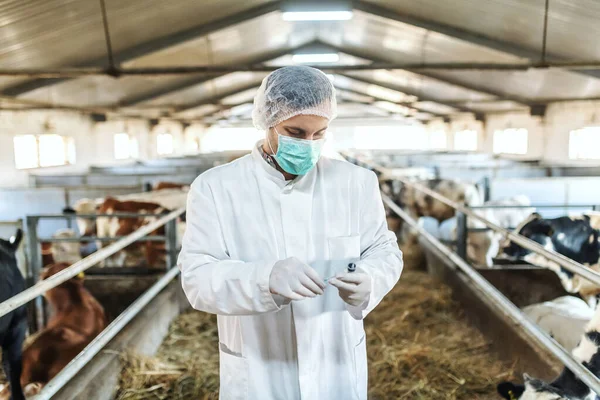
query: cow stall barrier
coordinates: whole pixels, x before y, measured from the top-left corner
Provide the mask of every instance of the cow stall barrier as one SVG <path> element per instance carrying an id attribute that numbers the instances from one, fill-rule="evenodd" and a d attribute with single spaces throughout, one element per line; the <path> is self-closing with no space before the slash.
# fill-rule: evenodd
<path id="1" fill-rule="evenodd" d="M 1 303 L 0 304 L 0 317 L 1 317 L 38 298 L 46 292 L 71 279 L 133 243 L 145 237 L 155 230 L 178 218 L 186 211 L 184 206 L 139 229 L 127 236 L 122 238 L 106 247 L 73 264 L 62 271 L 44 280 L 38 282 L 31 287 Z M 104 330 L 44 388 L 41 393 L 33 398 L 36 400 L 49 399 L 61 388 L 96 354 L 128 324 L 163 288 L 179 274 L 179 270 L 174 267 L 167 271 L 164 276 L 145 292 Z"/>
<path id="2" fill-rule="evenodd" d="M 424 229 L 413 219 L 387 196 L 382 193 L 382 198 L 387 207 L 407 223 L 412 228 L 462 271 L 470 282 L 481 290 L 491 303 L 497 305 L 499 310 L 515 325 L 523 329 L 527 336 L 537 344 L 547 350 L 569 369 L 596 394 L 600 394 L 600 379 L 596 376 L 546 333 L 544 332 L 533 322 L 514 304 L 461 257 Z"/>
<path id="3" fill-rule="evenodd" d="M 115 242 L 128 236 L 107 237 L 89 236 L 81 236 L 70 238 L 39 237 L 38 232 L 40 221 L 49 220 L 66 220 L 69 227 L 74 219 L 96 219 L 104 217 L 109 218 L 146 218 L 150 215 L 146 213 L 122 213 L 102 214 L 59 214 L 27 215 L 26 220 L 26 234 L 28 254 L 28 260 L 25 276 L 28 286 L 34 285 L 38 279 L 43 267 L 41 247 L 41 243 L 88 242 L 99 242 L 106 243 Z M 165 224 L 165 235 L 147 236 L 142 237 L 144 242 L 154 241 L 165 243 L 166 255 L 166 271 L 176 264 L 177 250 L 177 218 L 168 220 Z M 36 331 L 45 325 L 46 317 L 44 305 L 41 297 L 37 297 L 30 309 L 31 314 L 30 329 Z M 105 267 L 96 269 L 104 275 L 148 274 L 160 271 L 159 269 L 153 270 L 137 267 Z"/>
<path id="4" fill-rule="evenodd" d="M 580 276 L 596 285 L 600 286 L 600 273 L 596 272 L 573 260 L 561 254 L 546 249 L 538 243 L 519 234 L 506 229 L 486 219 L 469 208 L 461 204 L 457 203 L 434 191 L 422 185 L 400 177 L 394 177 L 394 179 L 409 187 L 424 193 L 456 210 L 459 216 L 462 214 L 466 217 L 476 219 L 494 231 L 500 233 L 504 240 L 509 240 L 524 248 L 541 255 L 550 261 L 571 272 Z M 375 172 L 379 175 L 389 176 L 387 169 L 376 165 L 353 157 L 346 154 L 345 157 L 350 161 L 357 165 L 362 166 Z M 466 224 L 463 222 L 457 221 L 459 227 Z M 461 234 L 461 232 L 457 232 L 457 236 Z M 462 236 L 466 236 L 463 232 Z"/>

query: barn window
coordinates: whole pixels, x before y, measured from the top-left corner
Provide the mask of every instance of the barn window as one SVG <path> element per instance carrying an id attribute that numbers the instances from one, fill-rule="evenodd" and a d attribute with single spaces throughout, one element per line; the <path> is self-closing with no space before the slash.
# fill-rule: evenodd
<path id="1" fill-rule="evenodd" d="M 114 135 L 114 155 L 115 159 L 120 160 L 131 159 L 135 159 L 139 157 L 139 148 L 137 138 L 131 137 L 126 133 L 119 133 Z"/>
<path id="2" fill-rule="evenodd" d="M 41 135 L 21 135 L 14 137 L 14 144 L 15 164 L 17 169 L 71 165 L 75 163 L 75 144 L 73 138 L 56 134 L 45 134 Z"/>
<path id="3" fill-rule="evenodd" d="M 355 128 L 354 139 L 354 147 L 358 149 L 398 149 L 402 150 L 417 149 L 427 149 L 429 145 L 427 132 L 424 127 L 416 125 L 399 125 L 387 126 L 359 126 Z"/>
<path id="4" fill-rule="evenodd" d="M 521 128 L 519 129 L 512 129 L 496 130 L 493 135 L 493 152 L 497 154 L 503 153 L 504 154 L 526 154 L 528 146 L 528 130 Z"/>
<path id="5" fill-rule="evenodd" d="M 157 155 L 168 155 L 173 153 L 174 151 L 173 139 L 173 135 L 168 133 L 157 134 Z"/>
<path id="6" fill-rule="evenodd" d="M 473 151 L 477 150 L 477 132 L 474 130 L 464 130 L 455 132 L 454 139 L 454 149 L 462 151 Z"/>
<path id="7" fill-rule="evenodd" d="M 600 159 L 600 153 L 598 149 L 600 146 L 600 127 L 587 127 L 580 129 L 571 131 L 569 137 L 569 159 Z"/>
<path id="8" fill-rule="evenodd" d="M 440 150 L 447 148 L 447 133 L 443 130 L 429 131 L 429 149 Z"/>

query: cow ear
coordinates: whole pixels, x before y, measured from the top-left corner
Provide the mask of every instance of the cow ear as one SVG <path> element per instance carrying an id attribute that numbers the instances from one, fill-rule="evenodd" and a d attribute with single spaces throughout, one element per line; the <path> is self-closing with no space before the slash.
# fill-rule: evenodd
<path id="1" fill-rule="evenodd" d="M 497 393 L 505 399 L 510 400 L 518 400 L 526 389 L 523 385 L 517 385 L 510 382 L 503 382 L 497 385 Z"/>
<path id="2" fill-rule="evenodd" d="M 14 236 L 10 238 L 10 243 L 12 248 L 15 250 L 18 248 L 22 240 L 23 236 L 23 232 L 19 227 L 16 232 Z"/>

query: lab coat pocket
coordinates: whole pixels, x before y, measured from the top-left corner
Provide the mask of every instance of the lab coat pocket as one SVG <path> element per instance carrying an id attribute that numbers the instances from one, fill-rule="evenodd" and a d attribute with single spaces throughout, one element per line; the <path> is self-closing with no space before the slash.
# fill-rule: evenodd
<path id="1" fill-rule="evenodd" d="M 357 399 L 362 400 L 367 400 L 368 382 L 368 373 L 366 351 L 366 345 L 365 338 L 364 334 L 363 334 L 358 344 L 354 348 L 354 370 L 356 382 L 355 390 L 356 388 Z"/>
<path id="2" fill-rule="evenodd" d="M 248 363 L 247 359 L 230 351 L 224 344 L 219 343 L 220 353 L 220 400 L 246 400 L 248 397 Z"/>
<path id="3" fill-rule="evenodd" d="M 344 262 L 357 261 L 360 257 L 360 235 L 356 235 L 354 236 L 334 237 L 328 238 L 328 243 L 330 259 L 332 261 L 346 261 Z"/>

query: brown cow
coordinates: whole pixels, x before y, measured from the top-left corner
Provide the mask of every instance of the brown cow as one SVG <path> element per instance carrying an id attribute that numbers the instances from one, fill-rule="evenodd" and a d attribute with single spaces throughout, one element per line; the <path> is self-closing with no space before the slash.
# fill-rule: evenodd
<path id="1" fill-rule="evenodd" d="M 153 191 L 157 191 L 165 189 L 189 189 L 189 184 L 176 183 L 172 182 L 158 182 L 154 184 Z"/>
<path id="2" fill-rule="evenodd" d="M 155 220 L 157 215 L 169 211 L 158 204 L 149 202 L 131 201 L 121 201 L 108 196 L 98 210 L 98 214 L 129 213 L 148 214 L 148 217 L 130 218 L 120 217 L 99 217 L 97 220 L 98 237 L 112 237 L 129 235 L 143 226 Z M 148 267 L 153 267 L 163 265 L 166 259 L 166 253 L 164 243 L 148 241 L 134 243 L 107 260 L 109 266 L 138 266 L 145 261 Z M 165 227 L 161 227 L 149 234 L 151 235 L 165 235 Z M 98 243 L 99 249 L 102 244 Z"/>
<path id="3" fill-rule="evenodd" d="M 46 292 L 44 296 L 54 312 L 47 325 L 23 352 L 23 371 L 21 375 L 21 384 L 27 396 L 35 394 L 56 375 L 99 334 L 107 325 L 107 320 L 103 308 L 100 304 L 83 285 L 83 277 L 76 277 Z M 47 266 L 42 272 L 41 278 L 45 279 L 63 270 L 69 266 L 66 262 Z"/>

